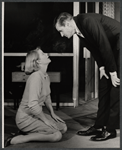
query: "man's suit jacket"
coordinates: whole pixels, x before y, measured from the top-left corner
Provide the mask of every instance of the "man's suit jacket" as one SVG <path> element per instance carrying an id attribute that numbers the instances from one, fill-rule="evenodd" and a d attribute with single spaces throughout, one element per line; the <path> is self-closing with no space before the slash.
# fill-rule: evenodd
<path id="1" fill-rule="evenodd" d="M 80 14 L 78 15 L 73 18 L 78 28 L 84 36 L 85 38 L 84 40 L 81 36 L 80 38 L 81 44 L 83 47 L 87 47 L 93 56 L 99 67 L 104 66 L 107 68 L 108 72 L 112 72 L 117 71 L 116 59 L 116 55 L 120 49 L 119 41 L 120 37 L 120 23 L 117 21 L 113 19 L 103 15 L 99 14 L 91 13 L 87 13 L 89 14 Z"/>

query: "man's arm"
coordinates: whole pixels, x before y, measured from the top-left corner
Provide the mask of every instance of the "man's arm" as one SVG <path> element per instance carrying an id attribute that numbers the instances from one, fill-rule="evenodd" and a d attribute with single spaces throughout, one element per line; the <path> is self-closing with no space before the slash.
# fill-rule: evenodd
<path id="1" fill-rule="evenodd" d="M 109 42 L 105 32 L 102 26 L 98 21 L 91 17 L 87 17 L 84 21 L 83 27 L 84 27 L 90 38 L 92 38 L 92 39 L 96 44 L 99 49 L 97 50 L 99 51 L 105 65 L 105 66 L 109 72 L 113 72 L 118 70 L 117 69 L 114 56 L 112 50 L 112 49 Z"/>
<path id="2" fill-rule="evenodd" d="M 91 17 L 89 17 L 84 20 L 84 27 L 86 31 L 89 35 L 90 39 L 91 37 L 92 39 L 97 45 L 99 49 L 98 49 L 102 58 L 103 62 L 104 62 L 105 66 L 109 72 L 110 74 L 111 79 L 113 86 L 121 85 L 120 84 L 120 80 L 117 76 L 117 68 L 115 60 L 112 49 L 105 32 L 101 24 L 95 19 Z"/>

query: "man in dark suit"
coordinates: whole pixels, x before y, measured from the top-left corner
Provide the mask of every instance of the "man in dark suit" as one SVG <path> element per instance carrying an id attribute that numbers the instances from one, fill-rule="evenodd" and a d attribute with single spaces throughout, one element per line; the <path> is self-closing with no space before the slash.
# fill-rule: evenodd
<path id="1" fill-rule="evenodd" d="M 118 126 L 120 109 L 119 108 L 119 102 L 120 96 L 119 92 L 120 88 L 120 57 L 119 53 L 120 49 L 120 23 L 117 21 L 104 15 L 92 13 L 84 14 L 80 14 L 74 17 L 71 15 L 67 13 L 61 13 L 56 20 L 55 25 L 56 30 L 60 33 L 62 37 L 64 36 L 68 38 L 72 37 L 76 33 L 80 39 L 80 40 L 82 47 L 86 47 L 91 53 L 98 65 L 100 73 L 99 90 L 99 101 L 97 114 L 97 118 L 94 125 L 87 130 L 85 131 L 78 131 L 77 135 L 93 135 L 90 140 L 97 141 L 101 141 L 113 138 L 117 137 L 116 136 L 116 129 Z M 102 129 L 101 132 L 100 131 L 99 133 L 100 129 Z"/>

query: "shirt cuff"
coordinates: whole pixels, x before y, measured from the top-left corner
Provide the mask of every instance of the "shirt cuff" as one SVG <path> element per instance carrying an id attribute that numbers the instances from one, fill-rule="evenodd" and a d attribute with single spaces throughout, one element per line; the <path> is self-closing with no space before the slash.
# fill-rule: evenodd
<path id="1" fill-rule="evenodd" d="M 114 72 L 110 72 L 110 75 L 113 76 L 117 75 L 116 71 Z"/>
<path id="2" fill-rule="evenodd" d="M 103 66 L 99 68 L 100 72 L 102 69 L 103 71 L 105 67 Z"/>

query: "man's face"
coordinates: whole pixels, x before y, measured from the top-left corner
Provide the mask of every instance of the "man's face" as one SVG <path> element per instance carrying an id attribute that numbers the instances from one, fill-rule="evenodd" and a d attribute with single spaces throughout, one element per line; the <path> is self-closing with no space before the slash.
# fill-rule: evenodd
<path id="1" fill-rule="evenodd" d="M 71 38 L 75 32 L 73 27 L 71 23 L 72 22 L 66 21 L 65 24 L 65 26 L 60 26 L 59 23 L 56 23 L 56 29 L 59 33 L 60 31 L 61 36 L 63 37 L 64 36 L 68 38 Z"/>

